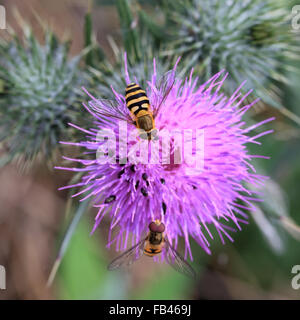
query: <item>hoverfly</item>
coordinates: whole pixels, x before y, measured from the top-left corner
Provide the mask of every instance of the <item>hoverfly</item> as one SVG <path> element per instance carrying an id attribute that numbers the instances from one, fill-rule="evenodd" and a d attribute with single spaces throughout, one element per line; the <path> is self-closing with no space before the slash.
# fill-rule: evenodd
<path id="1" fill-rule="evenodd" d="M 132 83 L 127 86 L 125 91 L 126 109 L 117 101 L 113 100 L 97 99 L 91 96 L 94 99 L 88 102 L 92 112 L 99 118 L 109 117 L 125 121 L 136 126 L 139 131 L 139 138 L 146 140 L 158 140 L 158 131 L 155 125 L 155 119 L 157 116 L 162 105 L 169 94 L 175 82 L 175 70 L 170 70 L 160 78 L 156 85 L 159 94 L 153 95 L 153 101 L 150 102 L 144 90 L 136 83 Z"/>
<path id="2" fill-rule="evenodd" d="M 163 223 L 158 220 L 149 224 L 149 231 L 146 237 L 138 243 L 113 260 L 108 266 L 108 270 L 112 271 L 121 267 L 130 265 L 137 260 L 143 255 L 151 257 L 155 256 L 159 254 L 164 250 L 166 251 L 165 257 L 168 264 L 169 264 L 177 271 L 187 276 L 194 278 L 196 277 L 196 273 L 193 269 L 184 259 L 172 246 L 164 235 L 165 227 Z"/>

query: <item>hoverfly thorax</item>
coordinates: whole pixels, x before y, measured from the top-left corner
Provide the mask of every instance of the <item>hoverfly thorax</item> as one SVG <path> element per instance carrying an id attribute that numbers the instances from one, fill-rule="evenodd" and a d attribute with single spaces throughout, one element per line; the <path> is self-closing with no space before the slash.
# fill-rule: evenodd
<path id="1" fill-rule="evenodd" d="M 146 112 L 141 111 L 140 113 L 143 115 L 139 116 L 138 116 L 136 121 L 137 123 L 137 127 L 146 131 L 147 132 L 151 131 L 154 127 L 153 128 L 154 122 L 153 118 L 151 114 L 147 114 Z"/>
<path id="2" fill-rule="evenodd" d="M 163 241 L 163 237 L 162 233 L 154 232 L 150 232 L 149 237 L 149 242 L 154 245 L 158 245 L 159 244 Z"/>

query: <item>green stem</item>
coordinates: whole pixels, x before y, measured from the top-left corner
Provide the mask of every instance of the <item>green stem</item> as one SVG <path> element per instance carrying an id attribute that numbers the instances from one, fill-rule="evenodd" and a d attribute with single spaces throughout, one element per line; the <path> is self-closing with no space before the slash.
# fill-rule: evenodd
<path id="1" fill-rule="evenodd" d="M 80 220 L 87 208 L 89 204 L 89 201 L 83 201 L 85 202 L 81 202 L 76 211 L 67 231 L 65 235 L 60 248 L 56 259 L 50 273 L 47 283 L 47 287 L 50 287 L 52 284 L 56 275 L 58 269 L 64 256 L 72 237 L 78 224 Z"/>

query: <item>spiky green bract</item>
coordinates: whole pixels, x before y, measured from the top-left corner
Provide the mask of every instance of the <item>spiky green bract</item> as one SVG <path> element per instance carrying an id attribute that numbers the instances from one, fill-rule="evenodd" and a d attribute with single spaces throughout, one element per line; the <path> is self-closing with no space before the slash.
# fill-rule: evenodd
<path id="1" fill-rule="evenodd" d="M 134 75 L 133 81 L 137 81 L 142 87 L 146 87 L 146 82 L 149 78 L 152 72 L 152 67 L 153 59 L 160 57 L 160 51 L 161 41 L 164 35 L 163 29 L 153 21 L 151 17 L 138 6 L 136 1 L 121 0 L 117 0 L 116 5 L 119 16 L 122 34 L 121 44 L 117 45 L 112 38 L 109 39 L 113 53 L 113 58 L 97 54 L 98 48 L 94 52 L 93 60 L 88 62 L 90 66 L 90 91 L 101 95 L 101 97 L 109 99 L 114 98 L 111 87 L 120 92 L 125 91 L 126 83 L 124 76 L 124 53 L 126 50 L 127 56 L 129 74 Z M 158 64 L 157 68 L 163 75 L 171 66 L 171 59 L 161 58 Z M 88 14 L 86 20 L 85 29 L 90 31 L 85 34 L 86 42 L 91 44 L 91 28 L 88 22 L 90 19 Z"/>
<path id="2" fill-rule="evenodd" d="M 3 142 L 7 151 L 6 162 L 13 160 L 22 160 L 18 163 L 28 166 L 36 156 L 40 155 L 47 160 L 51 159 L 61 139 L 69 134 L 68 122 L 75 120 L 77 111 L 81 106 L 76 107 L 80 92 L 78 88 L 83 84 L 84 75 L 78 70 L 78 65 L 81 55 L 68 59 L 69 42 L 59 42 L 53 33 L 45 30 L 43 45 L 38 41 L 30 29 L 26 27 L 22 40 L 13 34 L 10 41 L 0 43 L 0 50 L 2 57 L 0 61 L 0 80 L 5 85 L 1 96 L 0 105 L 0 141 Z"/>
<path id="3" fill-rule="evenodd" d="M 123 49 L 115 47 L 115 51 L 114 62 L 110 62 L 106 59 L 98 64 L 95 68 L 91 67 L 89 68 L 91 76 L 90 88 L 92 92 L 95 91 L 100 93 L 102 98 L 109 99 L 114 98 L 111 88 L 123 92 L 127 86 L 124 76 L 124 53 Z M 157 55 L 152 51 L 153 46 L 149 45 L 150 39 L 144 38 L 145 44 L 143 58 L 136 60 L 131 55 L 127 55 L 128 61 L 128 71 L 130 75 L 134 75 L 133 81 L 138 82 L 144 89 L 147 85 L 147 79 L 151 74 L 151 70 L 153 63 L 153 58 Z M 167 61 L 158 63 L 158 69 L 161 73 L 160 76 L 167 71 L 169 65 Z"/>
<path id="4" fill-rule="evenodd" d="M 266 102 L 280 108 L 280 83 L 285 82 L 285 71 L 293 60 L 297 58 L 297 51 L 295 43 L 295 36 L 291 31 L 291 25 L 289 19 L 289 12 L 278 6 L 276 1 L 258 0 L 230 0 L 226 1 L 220 0 L 181 0 L 177 1 L 165 0 L 164 10 L 167 16 L 167 28 L 170 32 L 165 54 L 176 56 L 181 55 L 186 69 L 194 67 L 199 74 L 208 79 L 219 70 L 226 69 L 234 80 L 229 82 L 224 89 L 230 92 L 240 83 L 247 80 L 245 89 L 254 88 L 256 94 Z"/>

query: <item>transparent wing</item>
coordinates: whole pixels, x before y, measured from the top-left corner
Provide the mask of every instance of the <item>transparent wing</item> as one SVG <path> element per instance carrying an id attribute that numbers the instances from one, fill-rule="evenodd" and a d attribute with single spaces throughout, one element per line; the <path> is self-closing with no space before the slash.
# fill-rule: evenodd
<path id="1" fill-rule="evenodd" d="M 154 118 L 157 116 L 162 105 L 169 94 L 174 85 L 175 81 L 175 72 L 174 70 L 170 70 L 162 76 L 159 80 L 156 85 L 157 90 L 158 88 L 159 93 L 156 97 L 152 103 L 153 113 Z"/>
<path id="2" fill-rule="evenodd" d="M 145 240 L 147 239 L 147 237 L 143 239 L 138 243 L 113 260 L 112 261 L 108 266 L 108 270 L 112 271 L 117 269 L 121 267 L 130 265 L 141 257 L 143 254 Z"/>
<path id="3" fill-rule="evenodd" d="M 171 245 L 167 239 L 165 238 L 166 259 L 167 263 L 171 265 L 175 270 L 187 276 L 192 278 L 196 278 L 196 274 L 194 270 L 184 259 Z"/>
<path id="4" fill-rule="evenodd" d="M 91 111 L 101 119 L 106 118 L 105 120 L 109 120 L 109 118 L 112 118 L 120 120 L 126 121 L 132 124 L 133 120 L 132 119 L 127 111 L 128 110 L 123 110 L 117 101 L 110 100 L 104 99 L 98 99 L 96 100 L 90 100 L 88 103 Z"/>

